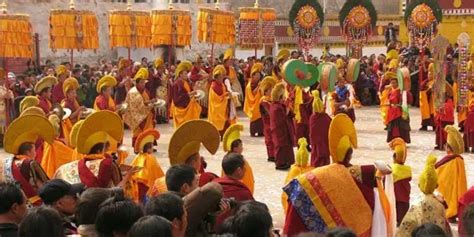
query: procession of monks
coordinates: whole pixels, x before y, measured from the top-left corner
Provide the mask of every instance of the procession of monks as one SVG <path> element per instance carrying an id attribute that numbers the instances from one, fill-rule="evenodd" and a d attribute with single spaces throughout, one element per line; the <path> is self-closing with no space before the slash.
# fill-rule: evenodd
<path id="1" fill-rule="evenodd" d="M 216 153 L 222 141 L 224 152 L 242 153 L 244 142 L 240 138 L 240 132 L 247 126 L 252 137 L 262 137 L 266 148 L 267 161 L 274 162 L 277 170 L 289 170 L 283 189 L 282 201 L 287 213 L 283 233 L 291 237 L 306 232 L 324 233 L 337 226 L 348 227 L 359 236 L 409 236 L 412 230 L 422 223 L 432 222 L 451 235 L 450 222 L 461 222 L 463 210 L 474 201 L 474 188 L 468 190 L 463 153 L 474 150 L 474 87 L 470 88 L 467 107 L 456 107 L 459 98 L 457 81 L 453 86 L 447 83 L 443 106 L 435 109 L 433 86 L 434 75 L 433 62 L 427 65 L 426 81 L 420 82 L 420 95 L 412 95 L 406 85 L 397 76 L 398 69 L 402 68 L 397 51 L 389 51 L 383 66 L 379 92 L 381 113 L 387 132 L 387 149 L 393 149 L 393 158 L 389 165 L 385 162 L 363 165 L 352 165 L 353 151 L 358 147 L 355 111 L 358 104 L 352 85 L 347 79 L 348 69 L 345 61 L 338 59 L 335 63 L 338 73 L 334 91 L 323 90 L 318 84 L 306 88 L 288 83 L 284 75 L 284 65 L 292 56 L 286 48 L 277 53 L 272 73 L 267 73 L 261 61 L 251 64 L 245 79 L 245 85 L 241 86 L 234 68 L 233 49 L 225 51 L 222 62 L 209 69 L 202 65 L 202 58 L 198 57 L 196 62 L 180 61 L 172 75 L 162 59 L 155 59 L 152 68 L 142 67 L 134 71 L 129 60 L 121 59 L 117 77 L 106 75 L 98 80 L 93 108 L 83 107 L 77 100 L 78 81 L 65 66 L 58 66 L 55 73 L 40 79 L 34 88 L 35 96 L 26 96 L 19 105 L 20 115 L 8 125 L 4 137 L 4 150 L 12 156 L 0 159 L 0 181 L 13 180 L 18 181 L 32 206 L 42 205 L 37 190 L 51 178 L 60 178 L 72 184 L 81 183 L 88 187 L 121 187 L 133 201 L 144 203 L 150 197 L 167 191 L 165 174 L 153 154 L 160 133 L 155 127 L 158 117 L 171 121 L 175 130 L 168 146 L 168 157 L 171 165 L 190 165 L 199 175 L 199 187 L 212 181 L 235 188 L 223 192 L 241 202 L 254 198 L 254 175 L 250 165 L 246 160 L 241 180 L 230 178 L 223 173 L 222 177 L 205 171 L 206 163 L 199 151 L 202 145 L 212 154 Z M 431 127 L 436 131 L 436 149 L 446 150 L 446 156 L 438 160 L 428 156 L 425 168 L 419 179 L 418 186 L 425 196 L 420 205 L 428 206 L 433 214 L 410 204 L 412 169 L 404 163 L 409 155 L 407 146 L 411 141 L 408 105 L 414 96 L 419 96 L 422 119 L 421 131 Z M 136 156 L 131 163 L 125 161 L 129 155 L 124 145 L 124 129 L 130 129 L 132 136 L 131 145 Z M 251 124 L 243 125 L 238 123 L 238 112 L 241 108 Z M 473 54 L 468 68 L 474 81 Z M 454 125 L 455 114 L 464 136 Z"/>

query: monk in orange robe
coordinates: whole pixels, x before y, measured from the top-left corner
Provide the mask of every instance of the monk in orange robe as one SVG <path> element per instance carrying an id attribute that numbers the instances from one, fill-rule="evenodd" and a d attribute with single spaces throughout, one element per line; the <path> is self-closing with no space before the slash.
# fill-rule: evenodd
<path id="1" fill-rule="evenodd" d="M 264 78 L 264 79 L 260 84 L 260 89 L 262 96 L 260 103 L 260 111 L 262 118 L 264 129 L 264 137 L 267 153 L 267 160 L 273 162 L 275 161 L 275 157 L 274 146 L 271 133 L 270 120 L 271 122 L 270 116 L 271 94 L 273 88 L 277 79 L 269 76 Z"/>
<path id="2" fill-rule="evenodd" d="M 420 131 L 426 131 L 430 125 L 434 130 L 434 112 L 435 114 L 434 105 L 434 96 L 432 92 L 432 87 L 434 80 L 434 65 L 435 64 L 431 63 L 428 68 L 428 76 L 426 80 L 420 82 L 420 107 L 422 122 Z"/>
<path id="3" fill-rule="evenodd" d="M 319 167 L 324 166 L 330 164 L 329 142 L 328 139 L 329 127 L 331 122 L 331 118 L 325 113 L 325 109 L 323 104 L 319 96 L 319 91 L 315 90 L 313 93 L 313 113 L 309 120 L 309 130 L 311 150 L 311 166 L 315 167 Z"/>
<path id="4" fill-rule="evenodd" d="M 451 218 L 455 219 L 458 213 L 457 207 L 459 198 L 467 191 L 467 185 L 464 160 L 461 155 L 465 150 L 463 139 L 460 133 L 454 126 L 448 125 L 445 129 L 447 133 L 446 156 L 435 164 L 436 172 L 439 178 L 438 187 L 439 192 L 442 194 L 448 206 L 446 213 L 446 218 L 450 219 Z"/>
<path id="5" fill-rule="evenodd" d="M 257 63 L 252 66 L 251 77 L 248 82 L 245 90 L 244 111 L 250 120 L 250 134 L 252 137 L 257 136 L 263 136 L 263 124 L 262 117 L 260 111 L 260 103 L 262 95 L 259 89 L 259 85 L 262 75 L 262 71 L 264 67 L 262 63 Z"/>
<path id="6" fill-rule="evenodd" d="M 94 104 L 94 109 L 97 111 L 107 110 L 108 111 L 115 112 L 116 110 L 116 106 L 113 97 L 112 98 L 113 92 L 113 88 L 117 85 L 117 81 L 114 77 L 107 75 L 106 75 L 99 80 L 96 87 L 97 91 L 99 94 L 96 98 Z"/>
<path id="7" fill-rule="evenodd" d="M 208 118 L 209 122 L 215 126 L 219 131 L 222 137 L 229 125 L 235 123 L 230 118 L 229 114 L 230 110 L 229 106 L 230 94 L 227 89 L 223 82 L 226 72 L 224 66 L 219 65 L 214 68 L 213 73 L 213 80 L 210 87 L 209 92 L 209 105 Z"/>
<path id="8" fill-rule="evenodd" d="M 62 126 L 61 126 L 64 137 L 66 144 L 70 144 L 70 134 L 72 127 L 76 122 L 80 120 L 82 113 L 85 109 L 85 107 L 80 105 L 77 100 L 77 90 L 79 87 L 78 81 L 74 78 L 69 78 L 64 81 L 63 86 L 63 90 L 66 97 L 61 103 L 61 106 L 70 110 L 71 114 L 68 118 L 62 121 Z"/>
<path id="9" fill-rule="evenodd" d="M 182 124 L 190 120 L 199 119 L 202 109 L 195 97 L 197 96 L 197 92 L 192 90 L 191 86 L 188 80 L 187 74 L 192 69 L 192 64 L 187 61 L 182 61 L 175 70 L 176 80 L 171 87 L 171 105 L 170 109 L 174 124 L 175 129 L 179 127 Z"/>

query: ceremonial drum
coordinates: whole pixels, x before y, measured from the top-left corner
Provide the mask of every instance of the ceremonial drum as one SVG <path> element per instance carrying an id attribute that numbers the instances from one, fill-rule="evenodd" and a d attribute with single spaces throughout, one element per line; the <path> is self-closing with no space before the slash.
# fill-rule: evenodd
<path id="1" fill-rule="evenodd" d="M 169 93 L 168 95 L 169 79 L 167 75 L 163 75 L 161 82 L 161 86 L 159 86 L 156 90 L 156 97 L 161 100 L 168 101 Z M 157 114 L 163 117 L 167 117 L 167 109 L 166 105 L 165 107 L 156 108 L 156 110 Z"/>
<path id="2" fill-rule="evenodd" d="M 334 63 L 330 63 L 326 62 L 327 63 L 323 63 L 318 66 L 320 78 L 319 80 L 321 89 L 324 92 L 330 92 L 334 91 L 336 82 L 337 75 L 337 71 L 336 66 Z"/>
<path id="3" fill-rule="evenodd" d="M 358 80 L 360 69 L 360 61 L 357 59 L 350 59 L 348 63 L 346 79 L 349 83 L 351 83 Z"/>
<path id="4" fill-rule="evenodd" d="M 286 62 L 283 66 L 283 72 L 284 78 L 288 84 L 295 86 L 299 86 L 303 88 L 311 87 L 313 85 L 318 81 L 319 75 L 319 70 L 315 65 L 311 64 L 307 64 L 300 60 L 293 59 Z"/>
<path id="5" fill-rule="evenodd" d="M 410 72 L 408 68 L 406 67 L 404 67 L 397 70 L 397 76 L 399 87 L 402 91 L 407 91 L 411 90 L 411 83 Z"/>
<path id="6" fill-rule="evenodd" d="M 198 90 L 203 91 L 205 95 L 202 99 L 198 100 L 199 103 L 202 107 L 207 108 L 208 108 L 208 104 L 209 88 L 210 87 L 209 80 L 207 79 L 206 79 L 195 82 L 193 89 L 193 90 L 198 91 Z"/>

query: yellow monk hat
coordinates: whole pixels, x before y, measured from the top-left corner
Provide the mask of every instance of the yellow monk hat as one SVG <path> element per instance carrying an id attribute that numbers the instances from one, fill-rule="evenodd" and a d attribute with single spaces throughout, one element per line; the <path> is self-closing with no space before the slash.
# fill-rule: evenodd
<path id="1" fill-rule="evenodd" d="M 329 147 L 331 156 L 334 163 L 340 163 L 344 161 L 347 151 L 351 148 L 357 148 L 357 135 L 355 127 L 351 119 L 345 114 L 338 114 L 333 118 L 329 128 Z"/>
<path id="2" fill-rule="evenodd" d="M 406 160 L 407 154 L 406 144 L 404 140 L 398 137 L 396 138 L 394 138 L 389 144 L 390 148 L 394 151 L 395 155 L 395 159 L 397 163 L 402 164 L 404 164 Z"/>
<path id="3" fill-rule="evenodd" d="M 34 91 L 36 94 L 40 94 L 40 92 L 46 88 L 51 88 L 58 83 L 57 78 L 53 76 L 47 76 L 43 78 L 35 85 Z"/>
<path id="4" fill-rule="evenodd" d="M 256 63 L 252 66 L 251 71 L 251 75 L 252 77 L 255 73 L 259 73 L 263 71 L 264 67 L 265 66 L 261 63 Z"/>
<path id="5" fill-rule="evenodd" d="M 187 61 L 182 61 L 177 67 L 175 71 L 175 77 L 178 78 L 181 73 L 181 72 L 185 71 L 189 71 L 188 72 L 192 69 L 193 65 L 191 62 Z"/>
<path id="6" fill-rule="evenodd" d="M 212 154 L 216 153 L 219 147 L 220 141 L 220 136 L 219 132 L 216 127 L 207 121 L 201 120 L 191 120 L 181 125 L 173 134 L 170 140 L 169 145 L 168 151 L 170 163 L 172 165 L 184 164 L 189 157 L 195 154 L 199 153 L 201 142 L 207 150 Z"/>
<path id="7" fill-rule="evenodd" d="M 72 148 L 76 148 L 77 142 L 77 137 L 79 130 L 82 125 L 84 121 L 85 120 L 79 120 L 72 126 L 70 134 L 70 144 L 69 144 Z"/>
<path id="8" fill-rule="evenodd" d="M 274 87 L 276 83 L 276 79 L 272 76 L 266 76 L 259 84 L 259 89 L 262 94 L 266 93 L 264 92 L 266 91 L 270 89 L 270 91 Z"/>
<path id="9" fill-rule="evenodd" d="M 158 68 L 164 65 L 164 63 L 163 59 L 159 58 L 157 58 L 154 62 L 154 67 L 157 68 Z"/>
<path id="10" fill-rule="evenodd" d="M 69 90 L 74 90 L 78 89 L 80 85 L 79 84 L 76 78 L 71 77 L 67 79 L 66 79 L 63 84 L 63 92 L 65 96 Z"/>
<path id="11" fill-rule="evenodd" d="M 53 114 L 49 115 L 48 119 L 53 126 L 55 133 L 55 135 L 56 137 L 60 135 L 60 124 L 61 120 L 59 118 L 56 114 Z"/>
<path id="12" fill-rule="evenodd" d="M 397 74 L 393 72 L 388 71 L 388 73 L 387 71 L 384 75 L 384 78 L 388 80 L 397 79 Z"/>
<path id="13" fill-rule="evenodd" d="M 97 93 L 101 93 L 102 89 L 105 87 L 114 87 L 117 85 L 117 81 L 115 77 L 108 75 L 104 76 L 98 81 L 96 88 L 97 92 Z"/>
<path id="14" fill-rule="evenodd" d="M 431 155 L 427 158 L 425 166 L 419 178 L 419 183 L 418 185 L 420 189 L 423 193 L 428 195 L 433 193 L 438 186 L 438 177 L 435 168 L 435 164 L 437 160 L 437 158 L 433 155 Z"/>
<path id="15" fill-rule="evenodd" d="M 312 106 L 313 108 L 313 112 L 320 113 L 322 113 L 324 111 L 324 107 L 323 103 L 320 98 L 320 94 L 318 90 L 314 90 L 313 92 L 312 90 L 313 100 Z"/>
<path id="16" fill-rule="evenodd" d="M 273 103 L 279 101 L 282 96 L 284 96 L 285 92 L 285 84 L 283 83 L 278 83 L 273 87 L 271 95 Z"/>
<path id="17" fill-rule="evenodd" d="M 65 74 L 68 74 L 68 68 L 67 70 L 66 66 L 62 65 L 58 65 L 60 66 L 57 66 L 55 70 L 56 74 L 58 77 Z"/>
<path id="18" fill-rule="evenodd" d="M 51 145 L 55 137 L 55 132 L 52 124 L 44 117 L 36 115 L 27 115 L 25 116 L 21 116 L 12 122 L 9 126 L 4 136 L 4 148 L 7 153 L 13 154 L 17 154 L 19 147 L 26 142 L 35 143 L 39 137 Z"/>
<path id="19" fill-rule="evenodd" d="M 336 67 L 337 69 L 341 69 L 344 68 L 344 64 L 345 64 L 342 58 L 340 58 L 336 60 Z"/>
<path id="20" fill-rule="evenodd" d="M 291 53 L 288 49 L 282 49 L 278 52 L 277 57 L 277 62 L 279 62 L 283 60 L 285 60 L 290 57 Z"/>
<path id="21" fill-rule="evenodd" d="M 234 124 L 227 129 L 223 136 L 222 142 L 224 151 L 227 152 L 231 151 L 231 146 L 234 141 L 238 139 L 240 139 L 240 134 L 243 129 L 244 129 L 242 124 Z"/>
<path id="22" fill-rule="evenodd" d="M 20 103 L 19 107 L 20 113 L 20 114 L 25 110 L 30 107 L 38 106 L 39 104 L 39 99 L 35 96 L 25 96 Z"/>
<path id="23" fill-rule="evenodd" d="M 155 129 L 148 129 L 146 130 L 140 134 L 138 136 L 135 142 L 134 147 L 134 151 L 138 153 L 143 151 L 145 145 L 149 143 L 153 143 L 154 141 L 159 139 L 160 135 L 160 133 Z"/>
<path id="24" fill-rule="evenodd" d="M 85 119 L 79 129 L 77 136 L 76 143 L 77 151 L 82 154 L 88 154 L 92 147 L 100 143 L 105 143 L 109 140 L 109 136 L 118 141 L 122 140 L 124 133 L 124 129 L 122 120 L 119 115 L 113 112 L 109 111 L 99 111 L 93 113 Z"/>
<path id="25" fill-rule="evenodd" d="M 147 68 L 143 68 L 143 67 L 138 70 L 138 71 L 135 75 L 133 79 L 135 82 L 137 79 L 148 80 L 149 76 L 149 73 Z"/>
<path id="26" fill-rule="evenodd" d="M 464 142 L 463 138 L 461 134 L 454 126 L 450 125 L 449 125 L 445 127 L 445 131 L 447 132 L 447 143 L 451 148 L 454 154 L 459 155 L 463 153 L 464 153 L 465 149 Z"/>
<path id="27" fill-rule="evenodd" d="M 399 64 L 399 60 L 397 59 L 394 59 L 390 60 L 389 67 L 387 68 L 391 69 L 395 69 L 398 68 Z"/>
<path id="28" fill-rule="evenodd" d="M 31 107 L 29 107 L 24 110 L 21 112 L 20 117 L 22 116 L 33 115 L 37 115 L 42 117 L 46 117 L 46 115 L 44 111 L 40 108 L 35 106 Z"/>
<path id="29" fill-rule="evenodd" d="M 213 78 L 215 78 L 219 75 L 226 75 L 227 73 L 227 71 L 223 65 L 216 65 L 218 66 L 214 67 L 212 75 L 213 75 Z"/>
<path id="30" fill-rule="evenodd" d="M 233 49 L 231 48 L 229 48 L 225 51 L 223 59 L 226 60 L 233 58 L 234 54 L 233 53 Z"/>
<path id="31" fill-rule="evenodd" d="M 389 61 L 394 60 L 392 59 L 397 59 L 398 61 L 399 55 L 399 54 L 397 50 L 394 49 L 390 50 L 387 54 L 386 60 L 387 59 Z"/>
<path id="32" fill-rule="evenodd" d="M 307 149 L 308 143 L 306 139 L 306 138 L 303 137 L 298 139 L 298 147 L 299 147 L 296 153 L 295 161 L 295 165 L 299 166 L 300 167 L 306 167 L 308 166 L 309 158 L 309 153 Z"/>

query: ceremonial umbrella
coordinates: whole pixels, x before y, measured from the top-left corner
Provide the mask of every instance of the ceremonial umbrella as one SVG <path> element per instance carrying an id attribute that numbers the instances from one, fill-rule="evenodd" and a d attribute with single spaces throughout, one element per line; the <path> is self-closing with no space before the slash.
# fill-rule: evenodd
<path id="1" fill-rule="evenodd" d="M 98 36 L 98 23 L 96 15 L 92 11 L 82 10 L 76 10 L 74 0 L 71 0 L 69 4 L 71 9 L 65 10 L 52 9 L 50 12 L 49 24 L 50 22 L 50 39 L 49 46 L 53 51 L 53 52 L 59 49 L 65 49 L 71 52 L 71 64 L 73 64 L 73 56 L 74 50 L 82 51 L 89 49 L 95 50 L 99 47 Z"/>
<path id="2" fill-rule="evenodd" d="M 131 48 L 152 48 L 151 39 L 151 19 L 150 12 L 142 11 L 131 11 L 131 1 L 129 0 L 127 4 L 127 10 L 117 10 L 109 11 L 109 40 L 111 48 L 123 47 L 128 49 L 128 59 L 130 59 L 130 52 Z"/>
<path id="3" fill-rule="evenodd" d="M 197 20 L 198 36 L 198 40 L 201 42 L 211 43 L 211 65 L 213 65 L 214 57 L 214 44 L 227 44 L 231 45 L 235 44 L 235 19 L 233 13 L 228 11 L 224 11 L 219 9 L 219 0 L 215 3 L 215 9 L 201 7 L 199 10 Z"/>
<path id="4" fill-rule="evenodd" d="M 151 17 L 152 24 L 151 33 L 151 42 L 153 46 L 168 46 L 170 50 L 168 57 L 168 62 L 171 66 L 171 50 L 178 46 L 188 46 L 191 44 L 192 30 L 191 19 L 191 15 L 190 11 L 184 10 L 174 9 L 172 5 L 172 0 L 170 0 L 168 5 L 168 9 L 164 10 L 153 10 Z"/>
<path id="5" fill-rule="evenodd" d="M 255 57 L 257 57 L 257 49 L 261 48 L 265 44 L 274 44 L 275 40 L 275 29 L 276 13 L 275 9 L 271 8 L 260 8 L 258 0 L 255 1 L 254 7 L 247 7 L 239 8 L 240 12 L 239 23 L 239 28 L 238 39 L 240 47 L 245 48 L 255 48 Z"/>

